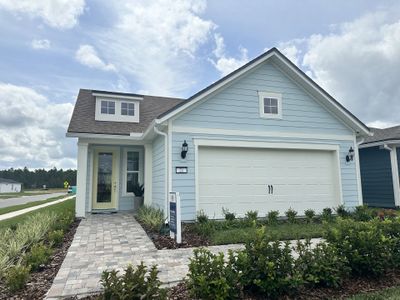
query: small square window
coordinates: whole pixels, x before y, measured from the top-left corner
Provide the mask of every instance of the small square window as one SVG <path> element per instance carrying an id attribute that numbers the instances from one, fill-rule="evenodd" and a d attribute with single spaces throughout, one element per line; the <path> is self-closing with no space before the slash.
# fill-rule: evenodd
<path id="1" fill-rule="evenodd" d="M 264 118 L 271 118 L 280 119 L 282 116 L 282 98 L 281 94 L 275 93 L 263 92 L 259 92 L 260 110 L 260 116 Z"/>
<path id="2" fill-rule="evenodd" d="M 122 102 L 121 105 L 121 115 L 132 116 L 136 115 L 135 114 L 135 107 L 134 103 L 130 103 Z"/>
<path id="3" fill-rule="evenodd" d="M 267 114 L 278 114 L 278 99 L 274 98 L 264 98 L 264 113 Z"/>

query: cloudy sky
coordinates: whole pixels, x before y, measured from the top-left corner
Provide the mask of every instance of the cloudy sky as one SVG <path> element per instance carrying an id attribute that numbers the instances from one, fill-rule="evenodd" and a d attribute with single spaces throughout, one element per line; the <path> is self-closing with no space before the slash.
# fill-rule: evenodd
<path id="1" fill-rule="evenodd" d="M 75 168 L 76 140 L 65 138 L 66 129 L 79 88 L 100 89 L 182 97 L 187 97 L 218 79 L 271 47 L 277 47 L 324 88 L 368 125 L 382 127 L 400 123 L 400 5 L 399 1 L 355 0 L 322 1 L 316 0 L 262 0 L 242 1 L 220 0 L 216 1 L 190 0 L 121 0 L 115 1 L 65 0 L 0 0 L 0 169 L 10 167 L 49 168 L 54 167 Z"/>

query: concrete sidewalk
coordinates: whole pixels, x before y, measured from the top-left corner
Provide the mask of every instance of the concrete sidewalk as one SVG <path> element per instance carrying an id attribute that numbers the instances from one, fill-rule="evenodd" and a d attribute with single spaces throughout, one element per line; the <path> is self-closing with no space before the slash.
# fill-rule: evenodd
<path id="1" fill-rule="evenodd" d="M 11 198 L 5 199 L 0 199 L 0 208 L 24 204 L 32 202 L 45 200 L 51 198 L 58 197 L 63 195 L 67 196 L 68 194 L 65 192 L 55 192 L 57 193 L 52 193 L 35 195 L 18 197 Z"/>
<path id="2" fill-rule="evenodd" d="M 41 208 L 49 206 L 66 201 L 75 197 L 75 195 L 71 196 L 69 196 L 58 200 L 52 201 L 46 203 L 31 207 L 8 213 L 0 215 L 0 221 L 1 221 L 15 217 L 29 212 L 34 211 Z"/>

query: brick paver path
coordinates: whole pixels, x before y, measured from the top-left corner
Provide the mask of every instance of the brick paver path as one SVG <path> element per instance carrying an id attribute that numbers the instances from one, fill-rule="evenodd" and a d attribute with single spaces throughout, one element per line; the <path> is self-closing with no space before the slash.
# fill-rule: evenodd
<path id="1" fill-rule="evenodd" d="M 142 260 L 146 265 L 157 264 L 160 271 L 160 280 L 166 284 L 173 284 L 183 279 L 187 273 L 189 259 L 192 255 L 193 248 L 170 250 L 157 250 L 147 235 L 131 214 L 127 213 L 117 213 L 115 214 L 108 214 L 90 215 L 81 221 L 65 259 L 47 295 L 47 299 L 57 299 L 74 295 L 82 295 L 97 292 L 101 289 L 100 280 L 103 270 L 115 268 L 121 270 L 129 264 L 139 264 Z M 226 252 L 230 249 L 234 250 L 244 247 L 237 244 L 233 245 L 213 246 L 208 248 L 213 252 Z M 319 240 L 315 239 L 314 243 Z"/>

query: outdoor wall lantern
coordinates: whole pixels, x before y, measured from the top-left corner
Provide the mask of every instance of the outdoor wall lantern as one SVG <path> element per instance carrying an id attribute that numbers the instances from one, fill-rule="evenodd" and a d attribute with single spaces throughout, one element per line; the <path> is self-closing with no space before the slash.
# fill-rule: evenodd
<path id="1" fill-rule="evenodd" d="M 351 146 L 348 153 L 346 156 L 346 161 L 348 162 L 353 161 L 354 157 L 354 150 Z"/>
<path id="2" fill-rule="evenodd" d="M 181 154 L 182 159 L 185 159 L 188 151 L 188 145 L 186 141 L 185 139 L 182 145 L 182 149 Z"/>

